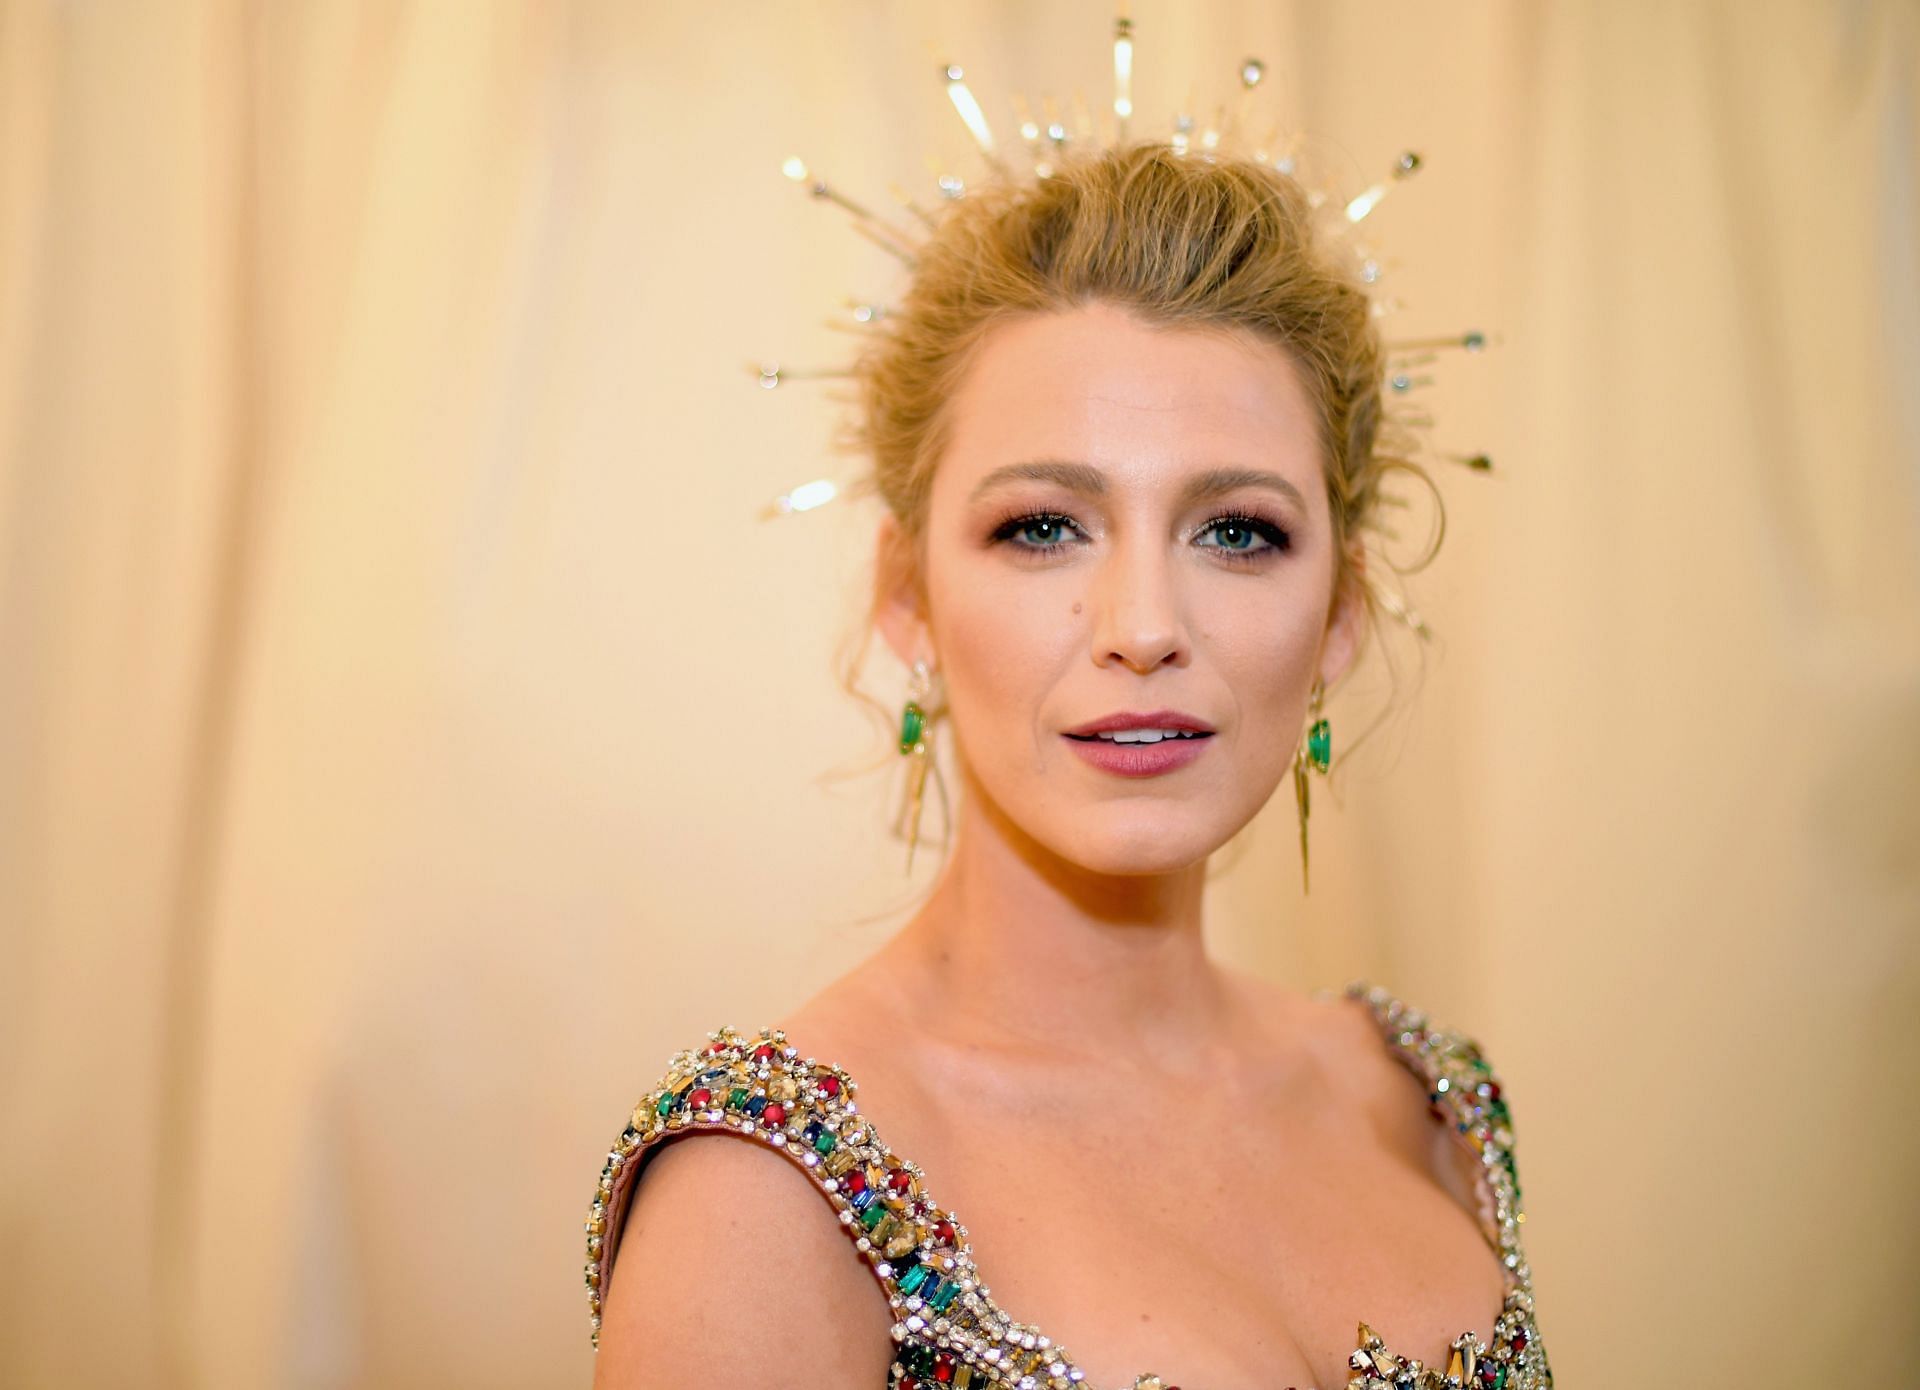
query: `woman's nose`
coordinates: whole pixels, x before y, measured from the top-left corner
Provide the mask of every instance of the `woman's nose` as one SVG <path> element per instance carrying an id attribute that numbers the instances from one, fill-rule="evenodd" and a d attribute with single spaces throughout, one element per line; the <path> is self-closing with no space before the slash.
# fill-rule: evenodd
<path id="1" fill-rule="evenodd" d="M 1097 665 L 1106 666 L 1118 660 L 1142 675 L 1162 665 L 1185 666 L 1190 655 L 1172 565 L 1163 550 L 1157 548 L 1118 546 L 1103 558 L 1091 600 L 1094 608 L 1090 654 Z"/>

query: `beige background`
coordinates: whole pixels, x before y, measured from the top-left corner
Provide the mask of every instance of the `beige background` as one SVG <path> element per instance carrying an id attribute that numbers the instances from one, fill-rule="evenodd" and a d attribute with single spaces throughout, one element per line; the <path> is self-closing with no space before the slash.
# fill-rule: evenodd
<path id="1" fill-rule="evenodd" d="M 1110 9 L 1099 3 L 733 4 L 0 1 L 0 1384 L 25 1387 L 582 1386 L 589 1374 L 580 1223 L 602 1150 L 668 1054 L 721 1022 L 760 1027 L 878 942 L 932 875 L 886 835 L 895 771 L 831 781 L 880 737 L 830 680 L 874 516 L 848 505 L 768 526 L 752 515 L 778 489 L 844 467 L 826 448 L 839 408 L 817 385 L 759 392 L 745 361 L 838 362 L 850 342 L 824 325 L 844 294 L 888 295 L 898 269 L 776 172 L 790 152 L 877 203 L 889 178 L 927 188 L 926 153 L 974 169 L 932 65 L 961 60 L 1003 132 L 1010 90 L 1103 93 Z M 1192 76 L 1204 101 L 1250 52 L 1271 64 L 1270 109 L 1313 130 L 1349 194 L 1412 144 L 1428 167 L 1377 212 L 1402 334 L 1490 327 L 1505 344 L 1444 373 L 1438 445 L 1493 453 L 1490 478 L 1447 467 L 1448 543 L 1412 592 L 1440 634 L 1417 694 L 1315 803 L 1315 896 L 1304 904 L 1286 788 L 1224 864 L 1211 910 L 1220 953 L 1305 988 L 1365 972 L 1481 1039 L 1512 1093 L 1542 1327 L 1568 1387 L 1909 1381 L 1920 1356 L 1920 1130 L 1909 1112 L 1920 1073 L 1920 22 L 1911 3 L 1138 4 L 1140 128 L 1160 129 Z M 1336 758 L 1385 685 L 1380 665 L 1332 705 Z M 875 656 L 868 688 L 894 702 L 903 674 Z"/>

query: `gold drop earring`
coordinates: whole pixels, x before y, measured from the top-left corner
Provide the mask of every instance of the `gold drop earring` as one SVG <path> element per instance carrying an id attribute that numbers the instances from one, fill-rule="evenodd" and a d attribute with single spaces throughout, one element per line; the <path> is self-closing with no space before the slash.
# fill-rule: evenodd
<path id="1" fill-rule="evenodd" d="M 930 699 L 930 668 L 925 660 L 916 660 L 913 664 L 909 694 L 903 710 L 899 747 L 900 753 L 911 759 L 909 774 L 908 842 L 907 873 L 911 872 L 921 813 L 925 783 L 932 756 L 927 737 L 928 731 L 926 711 L 921 701 Z"/>
<path id="2" fill-rule="evenodd" d="M 1313 719 L 1308 732 L 1296 754 L 1294 762 L 1294 773 L 1299 815 L 1303 884 L 1303 893 L 1308 892 L 1308 832 L 1309 802 L 1308 764 L 1322 774 L 1328 773 L 1330 766 L 1330 725 L 1328 719 L 1320 716 L 1323 694 L 1323 683 L 1317 677 L 1310 693 L 1309 712 Z"/>

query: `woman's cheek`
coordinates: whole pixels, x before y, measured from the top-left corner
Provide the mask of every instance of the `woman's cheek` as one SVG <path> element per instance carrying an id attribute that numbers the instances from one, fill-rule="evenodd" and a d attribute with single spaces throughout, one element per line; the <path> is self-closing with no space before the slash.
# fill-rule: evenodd
<path id="1" fill-rule="evenodd" d="M 1031 576 L 997 572 L 982 564 L 967 574 L 956 569 L 930 598 L 954 726 L 976 767 L 984 763 L 1030 766 L 1050 750 L 1041 746 L 1047 720 L 1064 718 L 1054 688 L 1076 643 L 1074 598 L 1065 585 L 1055 593 L 1036 593 Z"/>

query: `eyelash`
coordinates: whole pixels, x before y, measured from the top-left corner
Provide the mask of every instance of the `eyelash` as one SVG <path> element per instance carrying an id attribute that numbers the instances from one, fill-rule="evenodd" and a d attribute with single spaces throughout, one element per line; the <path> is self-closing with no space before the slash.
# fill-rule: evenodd
<path id="1" fill-rule="evenodd" d="M 1236 526 L 1257 534 L 1270 542 L 1268 547 L 1242 550 L 1219 546 L 1210 546 L 1202 548 L 1218 551 L 1232 564 L 1247 565 L 1258 563 L 1258 557 L 1270 553 L 1288 551 L 1291 546 L 1291 535 L 1285 528 L 1269 521 L 1242 513 L 1229 513 L 1210 518 L 1199 531 L 1203 535 L 1222 525 Z M 1038 522 L 1064 523 L 1079 529 L 1069 516 L 1052 511 L 1033 511 L 1008 516 L 995 527 L 990 538 L 995 542 L 1008 542 L 1024 528 Z M 1014 544 L 1014 549 L 1042 556 L 1051 555 L 1065 548 L 1068 543 L 1063 540 L 1041 544 Z"/>

